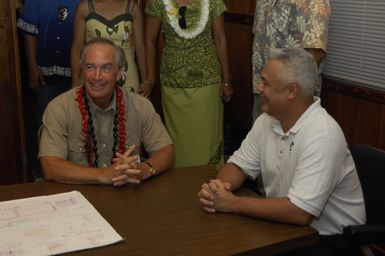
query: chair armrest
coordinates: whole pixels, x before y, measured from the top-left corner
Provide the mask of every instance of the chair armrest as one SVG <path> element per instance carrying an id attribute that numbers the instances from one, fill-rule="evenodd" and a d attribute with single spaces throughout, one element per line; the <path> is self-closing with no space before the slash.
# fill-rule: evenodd
<path id="1" fill-rule="evenodd" d="M 383 224 L 373 224 L 369 225 L 365 224 L 366 225 L 360 225 L 348 226 L 343 229 L 343 232 L 346 237 L 350 240 L 358 245 L 368 244 L 372 243 L 381 242 L 385 242 L 385 225 Z"/>

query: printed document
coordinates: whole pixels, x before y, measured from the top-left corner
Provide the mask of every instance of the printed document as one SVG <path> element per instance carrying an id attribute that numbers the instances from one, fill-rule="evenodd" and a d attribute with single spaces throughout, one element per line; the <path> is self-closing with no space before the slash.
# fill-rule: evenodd
<path id="1" fill-rule="evenodd" d="M 124 240 L 113 228 L 97 211 L 89 201 L 78 191 L 64 193 L 0 202 L 0 255 L 22 256 L 27 255 L 29 256 L 52 255 L 91 248 L 99 247 L 115 243 Z"/>

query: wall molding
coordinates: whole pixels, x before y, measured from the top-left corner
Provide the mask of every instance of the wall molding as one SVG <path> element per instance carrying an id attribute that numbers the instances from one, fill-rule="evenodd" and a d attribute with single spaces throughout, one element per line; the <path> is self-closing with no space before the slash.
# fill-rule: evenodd
<path id="1" fill-rule="evenodd" d="M 337 93 L 344 94 L 373 102 L 379 103 L 381 104 L 385 104 L 385 91 L 383 91 L 372 88 L 356 85 L 354 85 L 346 81 L 342 81 L 331 79 L 333 78 L 324 77 L 323 80 L 323 88 L 333 91 Z"/>
<path id="2" fill-rule="evenodd" d="M 254 17 L 253 15 L 246 14 L 242 14 L 230 12 L 226 12 L 225 11 L 224 16 L 226 22 L 252 26 Z"/>

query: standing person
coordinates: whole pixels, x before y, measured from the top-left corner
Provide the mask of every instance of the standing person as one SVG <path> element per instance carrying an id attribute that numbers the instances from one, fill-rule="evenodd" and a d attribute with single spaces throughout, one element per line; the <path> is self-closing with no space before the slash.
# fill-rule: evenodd
<path id="1" fill-rule="evenodd" d="M 180 167 L 200 165 L 209 165 L 217 168 L 223 164 L 223 112 L 222 97 L 225 102 L 230 101 L 233 91 L 227 53 L 227 46 L 225 34 L 223 12 L 227 9 L 222 0 L 150 0 L 146 5 L 146 52 L 148 63 L 148 82 L 153 85 L 156 78 L 156 51 L 158 47 L 157 40 L 161 26 L 165 40 L 160 68 L 160 74 L 163 111 L 166 125 L 175 146 L 176 158 L 175 166 Z"/>
<path id="2" fill-rule="evenodd" d="M 43 113 L 48 103 L 56 96 L 71 88 L 70 53 L 72 34 L 73 19 L 76 8 L 80 0 L 26 0 L 24 4 L 23 10 L 18 20 L 17 25 L 24 34 L 25 46 L 26 55 L 30 88 L 36 92 L 36 104 L 34 130 L 33 134 L 36 134 L 37 129 L 41 126 Z M 39 179 L 40 173 L 36 173 L 34 177 Z M 33 151 L 38 150 L 34 148 Z"/>
<path id="3" fill-rule="evenodd" d="M 66 183 L 93 183 L 110 184 L 117 186 L 129 183 L 138 183 L 172 167 L 174 154 L 171 140 L 159 116 L 155 111 L 151 103 L 144 97 L 127 91 L 116 85 L 121 76 L 126 60 L 123 50 L 108 39 L 98 37 L 89 41 L 81 53 L 81 67 L 84 85 L 76 87 L 54 99 L 48 106 L 44 114 L 41 136 L 39 156 L 46 179 Z M 141 144 L 149 155 L 149 158 L 144 161 L 139 161 Z"/>
<path id="4" fill-rule="evenodd" d="M 219 172 L 216 179 L 202 185 L 199 195 L 205 211 L 212 213 L 217 212 L 230 212 L 275 221 L 300 225 L 310 225 L 320 233 L 320 245 L 306 250 L 301 254 L 293 255 L 347 255 L 348 245 L 342 234 L 344 226 L 365 224 L 365 206 L 362 190 L 354 162 L 341 129 L 335 120 L 321 106 L 319 98 L 313 96 L 318 78 L 317 64 L 311 54 L 300 48 L 286 48 L 281 50 L 272 50 L 262 71 L 262 83 L 257 86 L 263 100 L 261 109 L 265 112 L 258 117 L 249 133 L 239 149 L 232 155 L 228 162 Z M 253 178 L 262 177 L 266 198 L 253 198 L 234 195 L 232 192 L 241 186 L 245 179 L 249 176 Z"/>
<path id="5" fill-rule="evenodd" d="M 144 96 L 149 96 L 148 86 L 144 84 L 139 87 L 139 81 L 145 79 L 145 60 L 143 30 L 143 15 L 138 0 L 82 0 L 75 14 L 74 29 L 74 35 L 71 52 L 71 66 L 73 74 L 72 85 L 75 87 L 81 84 L 80 77 L 79 55 L 81 47 L 92 38 L 97 37 L 102 37 L 107 38 L 113 41 L 124 49 L 127 61 L 120 83 L 124 87 L 131 91 L 140 93 Z M 136 63 L 138 64 L 140 77 L 139 77 Z"/>
<path id="6" fill-rule="evenodd" d="M 328 31 L 330 16 L 330 5 L 329 0 L 292 1 L 272 0 L 258 0 L 256 5 L 253 29 L 254 36 L 252 62 L 252 76 L 254 99 L 252 116 L 254 121 L 261 113 L 261 97 L 257 90 L 257 86 L 262 82 L 261 77 L 261 71 L 265 64 L 266 57 L 271 50 L 276 48 L 299 47 L 306 49 L 312 54 L 319 66 L 319 75 L 322 71 L 322 65 L 321 63 L 325 56 L 328 36 Z M 315 95 L 320 97 L 321 89 L 321 76 L 319 76 L 319 81 L 316 86 Z"/>

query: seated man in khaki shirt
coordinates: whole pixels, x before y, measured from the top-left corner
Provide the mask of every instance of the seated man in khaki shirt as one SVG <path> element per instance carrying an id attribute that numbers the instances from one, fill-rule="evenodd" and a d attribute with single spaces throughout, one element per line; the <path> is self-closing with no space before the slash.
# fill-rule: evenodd
<path id="1" fill-rule="evenodd" d="M 81 63 L 84 85 L 75 88 L 62 94 L 50 102 L 44 114 L 41 135 L 39 155 L 45 179 L 64 183 L 87 184 L 111 184 L 115 186 L 123 185 L 127 183 L 139 183 L 143 180 L 162 172 L 172 167 L 174 159 L 174 152 L 171 140 L 158 115 L 149 101 L 143 97 L 126 91 L 116 85 L 126 61 L 122 49 L 109 40 L 102 38 L 94 38 L 87 43 L 81 54 Z M 141 161 L 141 145 L 150 157 L 145 161 Z"/>

